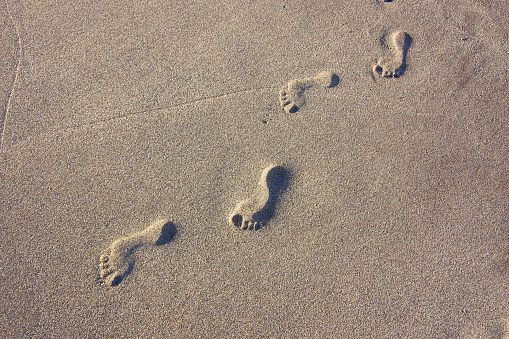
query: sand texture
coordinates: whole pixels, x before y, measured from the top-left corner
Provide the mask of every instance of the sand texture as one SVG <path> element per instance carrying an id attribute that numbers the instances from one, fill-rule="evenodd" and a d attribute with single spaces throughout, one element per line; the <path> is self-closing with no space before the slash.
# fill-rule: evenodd
<path id="1" fill-rule="evenodd" d="M 102 1 L 4 0 L 0 2 L 1 47 L 0 52 L 0 249 L 0 338 L 509 338 L 509 2 L 488 0 L 247 1 L 106 0 Z"/>

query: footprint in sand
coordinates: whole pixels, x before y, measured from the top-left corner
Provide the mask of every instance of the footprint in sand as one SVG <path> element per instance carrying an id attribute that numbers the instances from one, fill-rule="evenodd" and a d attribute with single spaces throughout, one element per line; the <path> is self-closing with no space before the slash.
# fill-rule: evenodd
<path id="1" fill-rule="evenodd" d="M 276 203 L 278 198 L 284 189 L 288 186 L 289 174 L 287 170 L 279 166 L 270 165 L 263 170 L 260 180 L 252 195 L 238 204 L 229 217 L 229 223 L 234 226 L 242 230 L 256 230 L 262 227 L 273 216 Z"/>
<path id="2" fill-rule="evenodd" d="M 280 91 L 279 96 L 279 100 L 282 108 L 288 113 L 293 113 L 297 112 L 299 108 L 303 106 L 305 102 L 303 95 L 305 90 L 313 86 L 320 86 L 326 88 L 335 87 L 339 82 L 338 76 L 332 72 L 326 72 L 318 73 L 316 76 L 302 79 L 292 80 L 287 83 Z"/>
<path id="3" fill-rule="evenodd" d="M 406 32 L 396 31 L 391 34 L 388 42 L 388 46 L 393 52 L 392 56 L 381 57 L 373 67 L 373 72 L 390 79 L 392 77 L 397 78 L 405 72 L 406 66 L 406 57 L 408 49 L 411 43 L 411 38 Z"/>
<path id="4" fill-rule="evenodd" d="M 110 286 L 116 286 L 121 283 L 124 277 L 130 273 L 134 264 L 131 253 L 138 247 L 148 245 L 161 245 L 167 243 L 172 240 L 176 233 L 175 225 L 166 219 L 160 219 L 155 221 L 146 228 L 140 232 L 135 233 L 129 236 L 116 239 L 107 250 L 105 254 L 101 255 L 99 267 L 99 281 Z"/>

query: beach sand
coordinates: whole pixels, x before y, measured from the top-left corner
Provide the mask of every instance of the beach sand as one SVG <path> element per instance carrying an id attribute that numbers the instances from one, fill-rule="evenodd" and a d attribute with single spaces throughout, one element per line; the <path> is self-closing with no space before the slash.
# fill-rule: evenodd
<path id="1" fill-rule="evenodd" d="M 507 1 L 305 1 L 106 1 L 6 0 L 0 6 L 2 37 L 0 80 L 1 119 L 0 196 L 1 251 L 0 260 L 0 337 L 183 338 L 507 338 L 509 313 L 508 131 L 509 109 L 509 5 Z"/>

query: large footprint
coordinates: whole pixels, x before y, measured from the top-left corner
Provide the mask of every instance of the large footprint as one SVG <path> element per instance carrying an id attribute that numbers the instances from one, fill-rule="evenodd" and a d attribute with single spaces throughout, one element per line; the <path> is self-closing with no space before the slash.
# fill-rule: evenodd
<path id="1" fill-rule="evenodd" d="M 243 230 L 256 230 L 260 228 L 273 216 L 275 204 L 281 192 L 288 184 L 289 174 L 283 167 L 271 165 L 263 170 L 260 180 L 252 195 L 248 198 L 240 202 L 234 209 L 229 218 L 229 224 Z"/>
<path id="2" fill-rule="evenodd" d="M 293 113 L 297 112 L 299 108 L 303 106 L 305 102 L 303 95 L 304 90 L 316 85 L 326 88 L 335 87 L 339 82 L 338 76 L 332 72 L 328 72 L 323 72 L 313 77 L 289 81 L 280 91 L 279 96 L 279 100 L 282 108 L 288 113 Z"/>
<path id="3" fill-rule="evenodd" d="M 134 264 L 131 254 L 137 247 L 148 245 L 162 245 L 172 240 L 176 232 L 174 224 L 167 219 L 159 219 L 143 230 L 126 237 L 122 237 L 115 240 L 100 258 L 99 269 L 99 281 L 110 286 L 115 286 L 119 285 L 125 276 L 130 273 Z"/>
<path id="4" fill-rule="evenodd" d="M 393 51 L 393 55 L 379 58 L 378 62 L 373 67 L 373 72 L 390 79 L 392 77 L 397 78 L 405 73 L 406 67 L 406 55 L 411 42 L 411 38 L 406 32 L 400 31 L 396 31 L 390 35 L 388 43 L 389 48 Z"/>

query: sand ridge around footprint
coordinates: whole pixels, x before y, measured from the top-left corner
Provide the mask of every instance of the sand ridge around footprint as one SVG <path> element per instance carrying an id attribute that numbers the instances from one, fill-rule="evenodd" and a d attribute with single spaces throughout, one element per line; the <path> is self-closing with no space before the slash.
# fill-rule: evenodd
<path id="1" fill-rule="evenodd" d="M 272 218 L 277 200 L 283 189 L 288 186 L 289 176 L 289 171 L 280 166 L 270 165 L 263 170 L 261 177 L 252 195 L 248 198 L 238 203 L 230 215 L 229 220 L 230 225 L 234 226 L 242 230 L 257 230 L 264 226 L 267 221 Z"/>
<path id="2" fill-rule="evenodd" d="M 377 62 L 373 67 L 373 73 L 378 74 L 386 78 L 397 78 L 405 73 L 406 67 L 406 55 L 411 43 L 411 37 L 406 32 L 400 31 L 394 31 L 389 37 L 387 45 L 392 52 L 392 55 L 379 58 Z"/>
<path id="3" fill-rule="evenodd" d="M 108 248 L 103 255 L 100 256 L 99 271 L 99 282 L 111 286 L 116 286 L 120 284 L 125 276 L 129 274 L 134 266 L 134 262 L 132 254 L 135 249 L 141 246 L 151 246 L 162 245 L 172 240 L 176 233 L 175 225 L 167 219 L 158 219 L 152 223 L 146 228 L 140 232 L 134 233 L 126 237 L 121 237 L 115 240 Z"/>
<path id="4" fill-rule="evenodd" d="M 288 113 L 296 113 L 305 103 L 303 95 L 305 90 L 313 86 L 318 86 L 326 88 L 329 88 L 337 86 L 339 82 L 339 78 L 335 73 L 328 71 L 319 73 L 315 76 L 302 79 L 292 80 L 287 83 L 279 92 L 279 99 L 281 107 Z"/>

